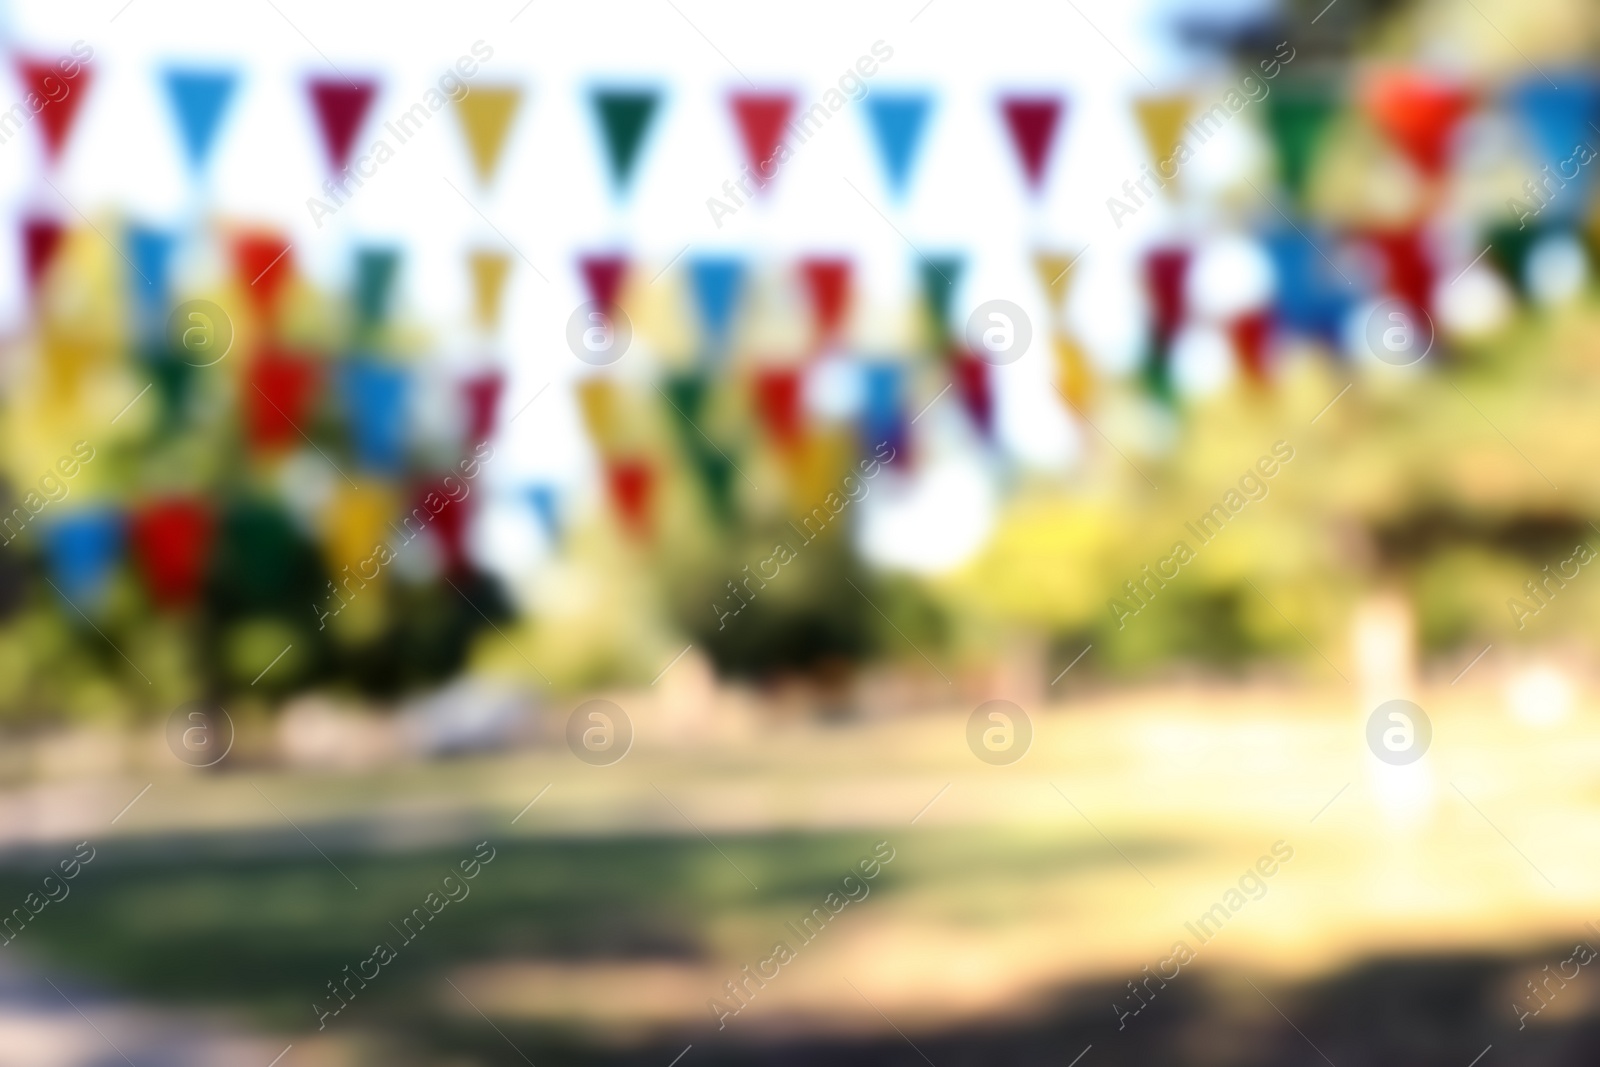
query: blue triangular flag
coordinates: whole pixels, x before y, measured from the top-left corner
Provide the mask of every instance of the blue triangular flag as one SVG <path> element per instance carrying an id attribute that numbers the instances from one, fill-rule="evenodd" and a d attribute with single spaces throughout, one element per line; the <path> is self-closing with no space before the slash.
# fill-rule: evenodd
<path id="1" fill-rule="evenodd" d="M 1594 182 L 1594 168 L 1586 165 L 1600 149 L 1600 138 L 1591 122 L 1600 121 L 1600 80 L 1575 70 L 1561 75 L 1562 88 L 1558 91 L 1541 77 L 1530 78 L 1509 90 L 1506 102 L 1522 121 L 1535 154 L 1535 168 L 1547 166 L 1560 183 L 1577 181 L 1579 188 L 1563 193 L 1555 186 L 1543 186 L 1541 193 L 1555 192 L 1550 205 L 1558 218 L 1571 219 L 1588 207 L 1587 191 Z M 1545 177 L 1541 173 L 1530 176 L 1537 187 Z"/>
<path id="2" fill-rule="evenodd" d="M 877 92 L 866 99 L 866 114 L 883 162 L 889 187 L 896 197 L 903 197 L 907 188 L 915 155 L 931 104 L 931 97 L 926 93 L 891 93 Z"/>
<path id="3" fill-rule="evenodd" d="M 897 363 L 880 362 L 863 364 L 864 388 L 863 409 L 861 419 L 862 445 L 866 451 L 875 451 L 886 442 L 897 456 L 905 451 L 907 431 L 903 410 L 904 365 Z"/>
<path id="4" fill-rule="evenodd" d="M 129 224 L 126 233 L 127 255 L 135 269 L 129 276 L 141 328 L 160 323 L 168 310 L 170 263 L 175 244 L 173 236 L 169 233 L 138 224 Z"/>
<path id="5" fill-rule="evenodd" d="M 1279 322 L 1291 332 L 1324 340 L 1335 347 L 1339 345 L 1347 317 L 1356 297 L 1318 249 L 1334 247 L 1330 235 L 1305 224 L 1305 234 L 1295 229 L 1280 229 L 1266 237 L 1266 246 L 1276 274 L 1275 308 Z"/>
<path id="6" fill-rule="evenodd" d="M 561 539 L 561 527 L 557 504 L 555 487 L 547 484 L 535 484 L 526 490 L 527 498 L 551 544 L 559 544 Z"/>
<path id="7" fill-rule="evenodd" d="M 360 467 L 379 472 L 398 473 L 404 465 L 407 427 L 407 375 L 403 368 L 358 357 L 343 368 L 343 396 L 352 447 Z"/>
<path id="8" fill-rule="evenodd" d="M 123 524 L 120 516 L 109 509 L 98 508 L 69 514 L 46 522 L 42 531 L 46 559 L 53 581 L 60 593 L 81 610 L 90 611 L 99 606 L 110 576 L 121 556 L 123 544 Z"/>
<path id="9" fill-rule="evenodd" d="M 744 267 L 739 260 L 726 257 L 707 257 L 693 260 L 689 265 L 691 286 L 705 336 L 713 352 L 719 353 L 727 344 L 734 314 L 742 288 Z"/>
<path id="10" fill-rule="evenodd" d="M 174 108 L 181 137 L 191 166 L 196 172 L 203 169 L 225 110 L 237 81 L 235 73 L 215 70 L 171 69 L 166 72 L 166 86 Z"/>

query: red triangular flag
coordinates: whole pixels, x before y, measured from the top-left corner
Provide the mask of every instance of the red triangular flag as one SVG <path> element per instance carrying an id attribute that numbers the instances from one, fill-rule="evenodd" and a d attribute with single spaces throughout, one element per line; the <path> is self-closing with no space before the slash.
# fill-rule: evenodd
<path id="1" fill-rule="evenodd" d="M 850 293 L 851 263 L 848 259 L 812 257 L 801 261 L 800 267 L 811 301 L 818 348 L 836 339 L 848 307 Z"/>
<path id="2" fill-rule="evenodd" d="M 1063 99 L 1058 95 L 1030 97 L 1005 97 L 1001 103 L 1003 113 L 1030 188 L 1037 193 L 1042 185 L 1045 168 L 1063 106 Z"/>
<path id="3" fill-rule="evenodd" d="M 953 375 L 963 402 L 980 433 L 987 437 L 991 435 L 993 424 L 993 396 L 988 363 L 968 352 L 958 350 L 953 357 Z"/>
<path id="4" fill-rule="evenodd" d="M 1420 72 L 1388 71 L 1373 75 L 1364 94 L 1367 108 L 1376 123 L 1424 174 L 1436 178 L 1445 168 L 1452 137 L 1460 121 L 1473 106 L 1471 89 Z"/>
<path id="5" fill-rule="evenodd" d="M 366 80 L 352 83 L 343 79 L 317 79 L 310 80 L 308 87 L 329 158 L 336 173 L 346 169 L 353 143 L 377 90 L 376 81 Z"/>
<path id="6" fill-rule="evenodd" d="M 23 221 L 23 244 L 25 277 L 30 293 L 36 293 L 43 277 L 48 270 L 59 250 L 64 232 L 64 225 L 58 220 L 40 216 L 31 216 Z"/>
<path id="7" fill-rule="evenodd" d="M 1186 303 L 1185 294 L 1186 281 L 1191 255 L 1188 249 L 1181 247 L 1159 247 L 1148 252 L 1145 261 L 1146 281 L 1152 305 L 1152 316 L 1158 345 L 1164 347 L 1172 341 L 1185 316 Z"/>
<path id="8" fill-rule="evenodd" d="M 625 527 L 634 535 L 640 537 L 648 535 L 650 526 L 649 511 L 653 472 L 647 461 L 641 458 L 616 460 L 607 467 L 607 479 L 613 502 Z"/>
<path id="9" fill-rule="evenodd" d="M 486 440 L 494 431 L 496 413 L 504 382 L 504 376 L 498 371 L 489 371 L 463 381 L 462 387 L 467 416 L 467 442 L 473 444 Z"/>
<path id="10" fill-rule="evenodd" d="M 42 107 L 37 112 L 47 161 L 54 164 L 59 158 L 91 79 L 90 69 L 86 63 L 75 63 L 76 71 L 70 76 L 63 71 L 58 61 L 18 57 L 19 75 L 26 93 L 37 98 Z M 32 110 L 25 102 L 23 107 Z"/>
<path id="11" fill-rule="evenodd" d="M 740 131 L 750 166 L 758 186 L 763 187 L 775 175 L 779 161 L 774 158 L 795 101 L 793 93 L 733 93 L 731 103 Z"/>
<path id="12" fill-rule="evenodd" d="M 1408 302 L 1414 307 L 1430 315 L 1432 310 L 1432 294 L 1435 278 L 1434 268 L 1427 254 L 1421 229 L 1413 227 L 1404 229 L 1370 231 L 1363 236 L 1379 249 L 1386 269 L 1384 288 Z"/>
<path id="13" fill-rule="evenodd" d="M 261 353 L 247 372 L 248 383 L 243 392 L 248 437 L 254 447 L 263 450 L 281 449 L 301 440 L 300 433 L 305 426 L 318 379 L 317 366 L 310 360 L 291 353 L 267 349 Z"/>
<path id="14" fill-rule="evenodd" d="M 1266 346 L 1272 325 L 1272 317 L 1270 311 L 1263 309 L 1239 316 L 1228 323 L 1228 332 L 1243 370 L 1248 379 L 1257 384 L 1263 383 L 1267 380 L 1266 361 Z"/>
<path id="15" fill-rule="evenodd" d="M 283 285 L 290 276 L 293 264 L 288 241 L 279 233 L 261 231 L 242 234 L 234 239 L 233 251 L 238 281 L 258 314 L 263 317 L 271 316 Z"/>
<path id="16" fill-rule="evenodd" d="M 775 442 L 786 450 L 797 446 L 801 441 L 803 429 L 802 414 L 802 378 L 799 369 L 791 367 L 774 367 L 757 370 L 754 383 L 756 406 L 764 426 Z"/>
<path id="17" fill-rule="evenodd" d="M 160 607 L 181 607 L 194 603 L 198 598 L 206 572 L 215 524 L 206 503 L 202 500 L 168 499 L 153 502 L 133 516 L 130 526 L 131 545 L 152 599 Z"/>
<path id="18" fill-rule="evenodd" d="M 620 254 L 585 256 L 580 258 L 580 265 L 591 300 L 600 306 L 603 313 L 609 316 L 614 309 L 628 265 L 626 257 Z"/>
<path id="19" fill-rule="evenodd" d="M 434 481 L 423 482 L 417 489 L 416 507 L 424 509 L 433 516 L 427 528 L 434 534 L 443 557 L 446 573 L 457 577 L 467 569 L 466 537 L 468 522 L 475 509 L 478 498 L 475 494 L 452 496 L 449 490 L 448 477 Z M 430 498 L 436 498 L 440 510 L 435 511 L 427 505 Z"/>

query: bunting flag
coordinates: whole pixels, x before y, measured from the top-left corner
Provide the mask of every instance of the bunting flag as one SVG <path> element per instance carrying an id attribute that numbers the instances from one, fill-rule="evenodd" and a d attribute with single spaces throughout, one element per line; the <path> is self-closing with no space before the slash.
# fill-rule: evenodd
<path id="1" fill-rule="evenodd" d="M 1452 140 L 1459 123 L 1473 105 L 1472 93 L 1465 87 L 1419 71 L 1393 70 L 1371 74 L 1363 94 L 1365 107 L 1374 121 L 1404 155 L 1428 178 L 1439 178 L 1447 164 Z"/>
<path id="2" fill-rule="evenodd" d="M 1036 196 L 1042 188 L 1049 156 L 1064 105 L 1062 97 L 1058 95 L 1041 96 L 1008 96 L 1002 99 L 1001 108 L 1029 189 Z"/>
<path id="3" fill-rule="evenodd" d="M 236 74 L 229 71 L 174 68 L 166 70 L 164 81 L 177 123 L 179 135 L 191 170 L 197 174 L 203 171 L 237 82 Z"/>
<path id="4" fill-rule="evenodd" d="M 1579 70 L 1560 73 L 1561 89 L 1555 89 L 1541 76 L 1530 77 L 1507 92 L 1507 102 L 1527 133 L 1531 144 L 1534 169 L 1546 167 L 1564 183 L 1577 183 L 1577 187 L 1568 194 L 1554 198 L 1550 206 L 1555 218 L 1566 221 L 1576 218 L 1586 205 L 1595 182 L 1594 167 L 1584 164 L 1579 156 L 1578 145 L 1589 146 L 1592 154 L 1600 142 L 1591 123 L 1600 119 L 1600 79 Z M 1533 176 L 1534 185 L 1538 185 L 1543 174 Z"/>
<path id="5" fill-rule="evenodd" d="M 22 225 L 22 238 L 24 274 L 30 295 L 38 293 L 44 278 L 60 250 L 65 230 L 64 225 L 57 219 L 40 216 L 29 216 L 24 219 Z"/>
<path id="6" fill-rule="evenodd" d="M 1272 316 L 1269 310 L 1259 310 L 1240 315 L 1230 320 L 1227 325 L 1227 332 L 1234 349 L 1239 366 L 1245 379 L 1258 386 L 1266 383 L 1268 379 L 1267 360 L 1267 346 L 1272 326 Z"/>
<path id="7" fill-rule="evenodd" d="M 599 306 L 603 314 L 609 318 L 617 306 L 618 296 L 625 278 L 628 265 L 627 257 L 621 253 L 600 255 L 594 254 L 580 257 L 579 264 L 590 300 Z"/>
<path id="8" fill-rule="evenodd" d="M 322 553 L 336 587 L 352 576 L 359 580 L 371 581 L 374 576 L 360 574 L 360 563 L 372 556 L 375 548 L 381 542 L 395 542 L 405 531 L 389 524 L 398 510 L 398 494 L 387 486 L 369 483 L 357 485 L 341 479 L 334 486 L 332 496 L 322 517 Z M 431 514 L 419 498 L 416 506 L 422 507 L 424 515 Z M 427 528 L 433 528 L 431 519 Z"/>
<path id="9" fill-rule="evenodd" d="M 978 431 L 987 439 L 993 436 L 994 402 L 990 375 L 992 369 L 988 363 L 967 351 L 959 351 L 953 354 L 952 369 L 958 395 Z"/>
<path id="10" fill-rule="evenodd" d="M 353 145 L 376 93 L 377 85 L 375 80 L 365 79 L 354 82 L 341 78 L 312 78 L 308 84 L 308 90 L 332 171 L 337 175 L 347 168 Z"/>
<path id="11" fill-rule="evenodd" d="M 563 528 L 557 500 L 557 489 L 551 484 L 535 484 L 526 489 L 526 497 L 548 540 L 552 545 L 559 546 L 563 538 Z"/>
<path id="12" fill-rule="evenodd" d="M 729 257 L 698 257 L 689 262 L 691 289 L 703 336 L 710 354 L 719 359 L 728 346 L 735 314 L 743 288 L 744 266 L 740 260 Z"/>
<path id="13" fill-rule="evenodd" d="M 1147 252 L 1145 259 L 1145 281 L 1151 303 L 1152 329 L 1143 370 L 1145 381 L 1155 396 L 1166 399 L 1172 399 L 1171 360 L 1173 342 L 1186 316 L 1187 308 L 1186 291 L 1188 270 L 1191 259 L 1190 249 L 1180 247 L 1159 247 Z"/>
<path id="14" fill-rule="evenodd" d="M 499 402 L 503 394 L 505 378 L 499 370 L 489 370 L 462 381 L 462 392 L 466 426 L 466 443 L 470 448 L 488 439 L 495 432 Z"/>
<path id="15" fill-rule="evenodd" d="M 701 412 L 709 392 L 709 381 L 705 373 L 700 371 L 685 371 L 667 375 L 662 391 L 675 416 L 672 420 L 677 430 L 684 449 L 692 453 L 703 442 L 698 429 Z"/>
<path id="16" fill-rule="evenodd" d="M 1282 182 L 1299 203 L 1304 205 L 1315 158 L 1327 126 L 1339 109 L 1339 98 L 1331 87 L 1308 81 L 1281 84 L 1266 99 L 1266 127 L 1274 147 Z"/>
<path id="17" fill-rule="evenodd" d="M 126 230 L 126 254 L 134 269 L 127 277 L 131 285 L 141 333 L 160 329 L 169 310 L 170 298 L 170 260 L 176 244 L 172 234 L 132 223 Z"/>
<path id="18" fill-rule="evenodd" d="M 308 585 L 319 586 L 323 580 L 311 577 L 313 570 L 322 570 L 306 541 L 280 504 L 248 497 L 231 501 L 224 511 L 217 534 L 209 584 L 216 598 L 251 615 L 275 609 L 289 612 L 298 618 L 306 609 L 295 593 Z M 326 585 L 317 590 L 327 596 Z"/>
<path id="19" fill-rule="evenodd" d="M 153 377 L 157 399 L 160 403 L 159 429 L 164 433 L 169 433 L 184 426 L 196 375 L 201 368 L 175 355 L 163 345 L 146 351 L 143 366 Z"/>
<path id="20" fill-rule="evenodd" d="M 736 92 L 731 95 L 730 102 L 745 150 L 749 166 L 759 189 L 764 189 L 787 154 L 787 149 L 780 155 L 784 131 L 795 104 L 794 93 L 778 92 L 756 93 Z"/>
<path id="21" fill-rule="evenodd" d="M 616 387 L 612 379 L 596 376 L 580 380 L 577 385 L 578 399 L 585 426 L 591 441 L 602 455 L 612 455 L 618 441 L 618 408 Z"/>
<path id="22" fill-rule="evenodd" d="M 496 173 L 508 130 L 522 99 L 522 87 L 513 85 L 475 86 L 464 96 L 457 98 L 457 112 L 480 186 L 487 187 Z"/>
<path id="23" fill-rule="evenodd" d="M 1194 109 L 1194 100 L 1190 94 L 1178 93 L 1137 98 L 1134 103 L 1135 114 L 1156 171 L 1163 180 L 1175 185 L 1179 169 L 1175 161 L 1173 174 L 1169 176 L 1162 165 L 1172 160 L 1182 139 L 1184 127 Z"/>
<path id="24" fill-rule="evenodd" d="M 885 442 L 892 448 L 898 462 L 907 456 L 908 426 L 905 419 L 903 398 L 905 381 L 904 365 L 896 363 L 876 362 L 862 365 L 864 393 L 861 423 L 862 447 L 867 452 L 872 452 Z"/>
<path id="25" fill-rule="evenodd" d="M 372 331 L 388 321 L 399 265 L 400 255 L 398 249 L 386 247 L 366 247 L 358 250 L 356 255 L 354 304 L 357 312 L 358 324 L 363 331 Z"/>
<path id="26" fill-rule="evenodd" d="M 364 358 L 355 358 L 342 366 L 340 385 L 353 452 L 360 467 L 365 470 L 392 475 L 400 473 L 405 466 L 406 446 L 408 377 L 403 368 Z"/>
<path id="27" fill-rule="evenodd" d="M 868 123 L 879 152 L 890 191 L 896 198 L 903 199 L 908 188 L 917 150 L 931 107 L 931 97 L 928 93 L 894 92 L 879 91 L 871 94 L 864 101 Z"/>
<path id="28" fill-rule="evenodd" d="M 659 92 L 647 89 L 598 89 L 593 96 L 614 188 L 619 194 L 627 191 L 645 138 L 650 127 L 660 100 Z"/>
<path id="29" fill-rule="evenodd" d="M 241 234 L 232 242 L 237 280 L 258 316 L 267 321 L 274 320 L 284 285 L 291 276 L 293 265 L 289 241 L 279 233 L 258 231 Z"/>
<path id="30" fill-rule="evenodd" d="M 1433 309 L 1432 291 L 1435 281 L 1435 271 L 1424 244 L 1424 235 L 1420 227 L 1367 231 L 1362 238 L 1378 250 L 1385 269 L 1383 288 L 1431 317 Z"/>
<path id="31" fill-rule="evenodd" d="M 654 471 L 644 457 L 618 458 L 606 465 L 606 480 L 613 504 L 625 529 L 638 538 L 647 538 L 651 531 L 651 501 L 654 482 Z"/>
<path id="32" fill-rule="evenodd" d="M 1526 299 L 1529 295 L 1529 280 L 1527 265 L 1533 249 L 1542 239 L 1550 235 L 1550 227 L 1537 224 L 1524 225 L 1514 222 L 1507 222 L 1490 230 L 1484 237 L 1489 249 L 1488 258 L 1497 265 L 1519 297 Z"/>
<path id="33" fill-rule="evenodd" d="M 1033 258 L 1035 273 L 1047 297 L 1053 315 L 1060 315 L 1065 307 L 1073 281 L 1071 270 L 1082 253 L 1069 256 L 1064 253 L 1037 251 Z"/>
<path id="34" fill-rule="evenodd" d="M 818 350 L 837 342 L 850 306 L 852 264 L 847 258 L 808 257 L 800 261 L 800 270 L 810 303 L 813 325 L 813 346 Z"/>
<path id="35" fill-rule="evenodd" d="M 803 378 L 799 369 L 792 367 L 767 367 L 756 370 L 753 383 L 755 409 L 766 432 L 777 446 L 787 454 L 799 447 L 804 435 L 803 412 Z"/>
<path id="36" fill-rule="evenodd" d="M 1093 381 L 1088 361 L 1082 347 L 1070 336 L 1064 333 L 1057 333 L 1054 337 L 1054 350 L 1056 366 L 1056 387 L 1078 415 L 1087 410 L 1093 398 Z"/>
<path id="37" fill-rule="evenodd" d="M 1265 242 L 1276 275 L 1275 319 L 1287 330 L 1320 340 L 1336 348 L 1340 345 L 1345 319 L 1354 299 L 1351 287 L 1335 274 L 1318 249 L 1334 247 L 1329 235 L 1303 225 L 1304 234 L 1295 228 L 1280 230 L 1268 235 Z"/>
<path id="38" fill-rule="evenodd" d="M 39 124 L 47 163 L 53 166 L 59 161 L 91 82 L 92 74 L 88 63 L 64 58 L 54 59 L 19 56 L 17 60 L 19 75 L 25 94 L 35 97 L 42 105 L 35 116 Z"/>
<path id="39" fill-rule="evenodd" d="M 41 530 L 46 563 L 58 591 L 78 610 L 91 613 L 101 606 L 112 575 L 121 557 L 124 545 L 124 522 L 111 508 L 95 508 L 46 519 Z"/>
<path id="40" fill-rule="evenodd" d="M 498 330 L 501 320 L 504 286 L 509 273 L 510 263 L 509 257 L 502 253 L 479 249 L 469 253 L 469 265 L 473 286 L 475 320 L 480 328 L 489 333 Z"/>
<path id="41" fill-rule="evenodd" d="M 263 451 L 280 451 L 302 440 L 301 431 L 307 424 L 319 377 L 317 366 L 304 356 L 269 348 L 260 353 L 246 372 L 247 383 L 242 392 L 248 438 L 255 449 Z"/>
<path id="42" fill-rule="evenodd" d="M 428 528 L 440 549 L 446 575 L 456 579 L 468 569 L 467 534 L 471 519 L 481 498 L 476 494 L 461 496 L 459 488 L 452 497 L 446 476 L 422 482 L 416 494 L 414 507 L 426 508 L 433 516 Z"/>
<path id="43" fill-rule="evenodd" d="M 958 254 L 931 258 L 921 257 L 919 272 L 924 303 L 936 348 L 942 351 L 949 347 L 952 335 L 950 312 L 954 299 L 956 285 L 960 281 L 964 267 L 964 260 Z"/>
<path id="44" fill-rule="evenodd" d="M 181 608 L 191 606 L 198 600 L 206 574 L 216 523 L 209 506 L 204 500 L 188 498 L 170 498 L 153 501 L 135 512 L 129 521 L 129 537 L 133 555 L 152 601 L 161 608 Z"/>

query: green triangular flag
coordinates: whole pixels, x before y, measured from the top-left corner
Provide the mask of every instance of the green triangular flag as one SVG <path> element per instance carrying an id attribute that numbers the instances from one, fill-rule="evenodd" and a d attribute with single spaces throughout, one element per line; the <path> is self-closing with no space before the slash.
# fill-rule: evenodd
<path id="1" fill-rule="evenodd" d="M 602 90 L 595 91 L 594 100 L 599 115 L 608 160 L 615 185 L 619 191 L 626 190 L 646 132 L 654 115 L 660 96 L 655 90 Z"/>
<path id="2" fill-rule="evenodd" d="M 387 317 L 399 258 L 397 250 L 390 248 L 363 248 L 357 254 L 355 293 L 354 297 L 360 325 L 368 329 L 382 324 Z"/>
<path id="3" fill-rule="evenodd" d="M 951 336 L 949 318 L 956 285 L 960 278 L 964 261 L 958 256 L 922 258 L 920 273 L 923 293 L 934 336 L 941 348 L 947 348 Z"/>
<path id="4" fill-rule="evenodd" d="M 1324 130 L 1338 107 L 1337 97 L 1328 87 L 1314 84 L 1282 85 L 1267 99 L 1266 124 L 1276 152 L 1283 183 L 1298 201 L 1303 201 L 1315 154 Z"/>
<path id="5" fill-rule="evenodd" d="M 1533 247 L 1542 238 L 1548 235 L 1548 229 L 1537 224 L 1519 228 L 1517 224 L 1507 223 L 1490 230 L 1485 238 L 1489 246 L 1489 257 L 1500 268 L 1518 295 L 1524 298 L 1528 295 L 1527 263 Z"/>

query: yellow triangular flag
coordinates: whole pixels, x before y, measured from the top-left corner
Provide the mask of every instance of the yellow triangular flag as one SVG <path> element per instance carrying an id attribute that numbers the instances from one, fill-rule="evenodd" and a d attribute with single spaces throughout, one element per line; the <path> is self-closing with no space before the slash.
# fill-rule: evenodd
<path id="1" fill-rule="evenodd" d="M 479 325 L 487 331 L 492 331 L 498 328 L 501 316 L 502 296 L 510 264 L 509 257 L 504 254 L 482 250 L 475 250 L 469 254 L 469 263 L 473 281 L 475 317 Z"/>
<path id="2" fill-rule="evenodd" d="M 1057 387 L 1080 415 L 1088 405 L 1093 393 L 1093 383 L 1089 365 L 1082 348 L 1070 337 L 1062 333 L 1056 333 L 1054 341 L 1057 369 Z"/>
<path id="3" fill-rule="evenodd" d="M 1156 171 L 1164 181 L 1174 181 L 1187 157 L 1175 159 L 1184 126 L 1194 109 L 1193 97 L 1188 94 L 1167 95 L 1142 97 L 1134 102 L 1135 111 Z"/>
<path id="4" fill-rule="evenodd" d="M 1036 275 L 1045 291 L 1052 311 L 1057 313 L 1064 307 L 1074 275 L 1071 271 L 1079 255 L 1070 256 L 1060 253 L 1040 251 L 1034 254 L 1034 264 Z"/>
<path id="5" fill-rule="evenodd" d="M 496 171 L 508 129 L 521 100 L 522 90 L 520 86 L 473 87 L 468 94 L 457 101 L 458 112 L 467 143 L 480 183 L 487 186 Z"/>
<path id="6" fill-rule="evenodd" d="M 577 386 L 579 405 L 586 428 L 592 441 L 601 454 L 609 456 L 613 453 L 618 434 L 618 410 L 616 389 L 612 380 L 604 377 L 589 377 L 580 381 Z"/>

